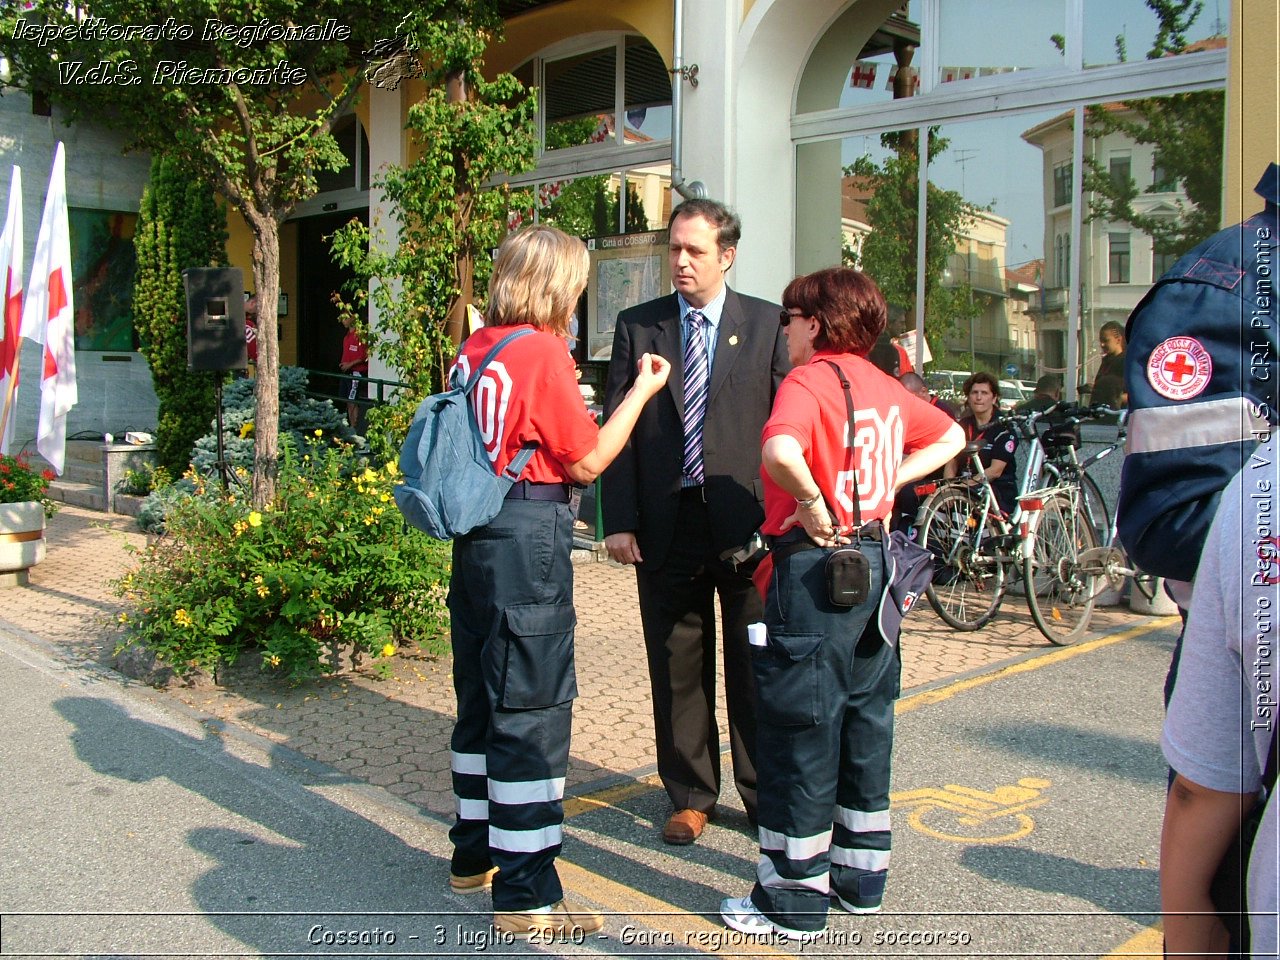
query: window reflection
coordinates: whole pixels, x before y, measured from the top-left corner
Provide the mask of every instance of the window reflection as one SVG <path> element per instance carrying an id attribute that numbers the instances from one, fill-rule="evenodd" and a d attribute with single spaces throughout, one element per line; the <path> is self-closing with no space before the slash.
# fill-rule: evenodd
<path id="1" fill-rule="evenodd" d="M 1099 66 L 1147 58 L 1157 45 L 1161 23 L 1156 13 L 1145 0 L 1084 0 L 1084 63 L 1086 67 Z M 1165 46 L 1185 44 L 1188 52 L 1216 48 L 1209 38 L 1221 38 L 1224 47 L 1227 24 L 1223 18 L 1226 14 L 1226 5 L 1204 4 L 1191 20 L 1180 19 L 1177 24 L 1183 28 L 1161 42 L 1161 56 Z"/>
<path id="2" fill-rule="evenodd" d="M 1027 70 L 1065 67 L 1061 43 L 1066 31 L 1067 0 L 983 0 L 980 15 L 975 15 L 975 4 L 970 0 L 939 0 L 938 74 L 935 83 L 947 83 Z"/>

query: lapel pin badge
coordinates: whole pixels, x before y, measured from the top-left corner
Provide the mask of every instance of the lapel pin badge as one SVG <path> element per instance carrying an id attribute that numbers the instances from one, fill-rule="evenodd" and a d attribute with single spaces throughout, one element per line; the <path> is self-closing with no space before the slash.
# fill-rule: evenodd
<path id="1" fill-rule="evenodd" d="M 738 338 L 736 334 L 729 337 L 728 342 L 730 346 L 735 346 L 738 342 Z"/>

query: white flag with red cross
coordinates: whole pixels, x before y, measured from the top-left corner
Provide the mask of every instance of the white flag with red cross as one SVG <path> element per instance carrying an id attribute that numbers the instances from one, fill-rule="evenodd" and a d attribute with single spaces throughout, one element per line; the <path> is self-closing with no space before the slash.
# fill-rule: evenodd
<path id="1" fill-rule="evenodd" d="M 6 220 L 0 238 L 0 281 L 3 285 L 3 298 L 0 302 L 0 318 L 3 324 L 0 343 L 0 442 L 0 453 L 9 454 L 13 440 L 17 394 L 21 320 L 23 297 L 22 265 L 23 251 L 21 172 L 19 167 L 13 165 Z"/>
<path id="2" fill-rule="evenodd" d="M 849 85 L 852 88 L 872 89 L 875 81 L 877 70 L 877 64 L 871 61 L 855 60 L 851 71 Z"/>
<path id="3" fill-rule="evenodd" d="M 59 142 L 56 149 L 30 276 L 31 282 L 22 314 L 21 336 L 43 344 L 40 378 L 41 404 L 37 436 L 37 449 L 58 475 L 63 474 L 65 458 L 66 418 L 78 399 L 75 364 L 71 261 L 63 143 Z"/>

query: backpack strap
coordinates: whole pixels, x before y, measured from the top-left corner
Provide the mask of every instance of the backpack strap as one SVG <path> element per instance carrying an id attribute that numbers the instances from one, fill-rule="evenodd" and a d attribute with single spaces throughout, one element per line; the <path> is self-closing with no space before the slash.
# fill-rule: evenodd
<path id="1" fill-rule="evenodd" d="M 469 395 L 479 381 L 481 376 L 489 364 L 508 343 L 514 340 L 533 333 L 535 331 L 528 329 L 520 329 L 512 332 L 500 339 L 487 353 L 463 388 L 463 393 Z"/>
<path id="2" fill-rule="evenodd" d="M 514 331 L 506 335 L 491 347 L 466 384 L 461 388 L 467 397 L 478 383 L 482 374 L 490 363 L 508 343 L 521 337 L 531 334 L 535 331 L 526 328 Z M 537 449 L 537 443 L 526 443 L 512 459 L 501 474 L 513 483 L 518 480 Z M 473 427 L 478 426 L 473 415 L 472 420 Z"/>

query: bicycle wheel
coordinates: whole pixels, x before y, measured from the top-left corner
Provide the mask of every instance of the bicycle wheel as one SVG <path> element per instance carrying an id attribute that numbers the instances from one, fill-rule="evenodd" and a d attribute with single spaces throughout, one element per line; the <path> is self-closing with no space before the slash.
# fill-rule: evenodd
<path id="1" fill-rule="evenodd" d="M 1095 577 L 1082 572 L 1078 557 L 1082 552 L 1094 548 L 1097 542 L 1091 524 L 1081 508 L 1073 508 L 1072 497 L 1058 494 L 1046 499 L 1036 522 L 1032 555 L 1024 560 L 1024 577 L 1026 581 L 1028 607 L 1038 629 L 1054 644 L 1069 645 L 1079 640 L 1088 629 L 1095 598 Z"/>
<path id="2" fill-rule="evenodd" d="M 933 608 L 947 624 L 958 630 L 975 630 L 989 621 L 999 607 L 1004 589 L 1004 563 L 992 547 L 990 535 L 975 550 L 974 541 L 983 509 L 965 489 L 945 486 L 933 494 L 922 509 L 919 540 L 934 555 L 934 579 L 927 588 L 926 594 Z"/>
<path id="3" fill-rule="evenodd" d="M 1106 545 L 1111 531 L 1111 516 L 1104 497 L 1096 482 L 1087 473 L 1081 472 L 1079 476 L 1081 495 L 1080 506 L 1094 532 L 1096 544 Z"/>

